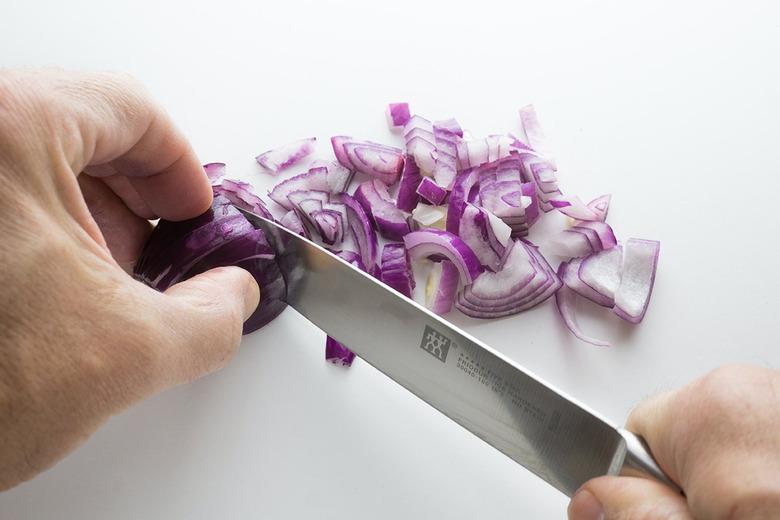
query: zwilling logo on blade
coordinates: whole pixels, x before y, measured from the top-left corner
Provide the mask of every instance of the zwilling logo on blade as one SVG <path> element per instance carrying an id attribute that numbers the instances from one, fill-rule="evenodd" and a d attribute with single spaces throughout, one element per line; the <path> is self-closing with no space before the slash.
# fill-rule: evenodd
<path id="1" fill-rule="evenodd" d="M 427 325 L 425 329 L 420 347 L 438 359 L 442 362 L 446 362 L 447 355 L 451 345 L 451 341 L 445 336 L 437 332 Z"/>

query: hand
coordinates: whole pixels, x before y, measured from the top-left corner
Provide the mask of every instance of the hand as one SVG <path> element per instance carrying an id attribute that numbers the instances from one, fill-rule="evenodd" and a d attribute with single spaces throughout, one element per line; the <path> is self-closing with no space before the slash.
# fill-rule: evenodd
<path id="1" fill-rule="evenodd" d="M 607 520 L 760 519 L 780 519 L 780 371 L 746 366 L 732 366 L 719 369 L 677 391 L 661 395 L 642 404 L 633 411 L 627 423 L 628 429 L 644 437 L 660 466 L 685 491 L 685 497 L 660 484 L 646 479 L 627 477 L 600 477 L 587 482 L 573 498 L 569 507 L 569 518 L 575 520 L 603 519 Z"/>
<path id="2" fill-rule="evenodd" d="M 239 268 L 214 269 L 158 294 L 125 274 L 137 257 L 150 231 L 149 219 L 160 217 L 177 221 L 199 215 L 211 205 L 212 193 L 200 163 L 184 137 L 138 83 L 123 75 L 81 73 L 0 71 L 0 489 L 8 488 L 45 470 L 81 443 L 110 416 L 163 389 L 202 376 L 224 365 L 239 345 L 243 320 L 253 312 L 260 298 L 254 277 Z"/>

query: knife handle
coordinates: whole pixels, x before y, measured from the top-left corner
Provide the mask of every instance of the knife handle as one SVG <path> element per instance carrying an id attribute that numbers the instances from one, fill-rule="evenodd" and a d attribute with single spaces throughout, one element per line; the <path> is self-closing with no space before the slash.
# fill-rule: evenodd
<path id="1" fill-rule="evenodd" d="M 667 476 L 659 466 L 652 455 L 647 443 L 639 436 L 625 429 L 619 428 L 618 431 L 625 441 L 626 445 L 626 452 L 620 473 L 620 475 L 627 476 L 637 476 L 654 479 L 670 487 L 681 494 L 684 494 L 680 488 L 671 478 Z"/>

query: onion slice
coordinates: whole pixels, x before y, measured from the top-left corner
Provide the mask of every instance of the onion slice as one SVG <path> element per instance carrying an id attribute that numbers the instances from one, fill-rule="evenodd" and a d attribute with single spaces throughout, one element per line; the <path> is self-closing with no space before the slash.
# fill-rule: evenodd
<path id="1" fill-rule="evenodd" d="M 552 296 L 561 287 L 561 281 L 546 260 L 533 245 L 521 239 L 513 243 L 501 270 L 497 272 L 486 271 L 477 278 L 472 285 L 465 287 L 459 296 L 455 307 L 468 316 L 484 319 L 497 318 L 515 314 L 534 307 Z"/>
<path id="2" fill-rule="evenodd" d="M 402 240 L 404 235 L 411 231 L 405 216 L 396 206 L 383 183 L 377 180 L 364 182 L 360 184 L 354 194 L 354 198 L 359 202 L 381 235 L 391 240 Z"/>
<path id="3" fill-rule="evenodd" d="M 412 212 L 415 207 L 418 204 L 420 197 L 416 190 L 423 178 L 417 165 L 415 159 L 410 155 L 406 155 L 404 163 L 404 167 L 400 179 L 396 205 L 401 210 L 407 212 Z"/>
<path id="4" fill-rule="evenodd" d="M 327 336 L 326 339 L 325 356 L 327 361 L 334 364 L 346 367 L 351 366 L 356 356 L 356 354 L 329 336 Z"/>
<path id="5" fill-rule="evenodd" d="M 346 193 L 341 193 L 331 196 L 331 202 L 344 204 L 347 215 L 347 223 L 353 238 L 356 244 L 364 266 L 370 273 L 376 267 L 378 250 L 377 237 L 370 220 L 360 203 L 351 196 Z"/>
<path id="6" fill-rule="evenodd" d="M 592 201 L 587 204 L 588 208 L 592 210 L 598 217 L 597 220 L 605 223 L 607 216 L 611 200 L 611 194 L 606 194 L 592 200 Z"/>
<path id="7" fill-rule="evenodd" d="M 219 184 L 220 180 L 226 173 L 226 164 L 221 162 L 215 162 L 211 163 L 208 163 L 203 166 L 205 172 L 212 185 Z"/>
<path id="8" fill-rule="evenodd" d="M 403 102 L 401 103 L 390 103 L 387 108 L 386 114 L 389 128 L 394 131 L 398 129 L 402 129 L 410 119 L 410 111 L 408 103 Z"/>
<path id="9" fill-rule="evenodd" d="M 560 196 L 549 201 L 553 208 L 566 215 L 577 220 L 590 221 L 600 221 L 600 214 L 589 207 L 577 196 Z"/>
<path id="10" fill-rule="evenodd" d="M 653 289 L 660 249 L 659 241 L 630 238 L 623 246 L 623 258 L 621 278 L 620 283 L 615 293 L 615 303 L 614 312 L 626 321 L 636 324 L 641 322 L 646 312 Z"/>
<path id="11" fill-rule="evenodd" d="M 584 257 L 605 250 L 613 248 L 617 245 L 617 240 L 611 227 L 604 222 L 595 221 L 593 222 L 579 222 L 570 228 L 562 231 L 552 238 L 548 243 L 549 250 L 554 254 L 568 260 L 575 257 Z"/>
<path id="12" fill-rule="evenodd" d="M 457 158 L 457 143 L 464 133 L 454 118 L 442 121 L 438 121 L 433 124 L 433 129 L 434 141 L 436 148 L 436 161 L 433 176 L 437 184 L 446 189 L 450 189 L 456 177 L 458 161 Z"/>
<path id="13" fill-rule="evenodd" d="M 541 127 L 534 106 L 529 104 L 521 108 L 519 112 L 521 123 L 529 144 L 531 148 L 550 161 L 555 166 L 553 156 L 546 137 Z"/>
<path id="14" fill-rule="evenodd" d="M 447 190 L 428 177 L 423 177 L 416 190 L 416 193 L 423 199 L 432 205 L 436 206 L 441 204 L 445 199 L 447 195 Z"/>
<path id="15" fill-rule="evenodd" d="M 404 128 L 404 136 L 407 155 L 412 156 L 420 170 L 424 174 L 431 174 L 435 168 L 437 155 L 433 132 L 433 124 L 428 120 L 419 116 L 415 115 L 409 119 Z"/>
<path id="16" fill-rule="evenodd" d="M 215 195 L 221 195 L 225 197 L 233 204 L 245 210 L 253 212 L 270 220 L 274 220 L 274 218 L 263 201 L 258 196 L 254 194 L 254 189 L 249 183 L 223 178 L 220 184 L 211 186 Z"/>
<path id="17" fill-rule="evenodd" d="M 557 308 L 564 323 L 571 333 L 579 339 L 590 344 L 597 346 L 611 346 L 608 342 L 585 335 L 581 330 L 576 319 L 576 308 L 577 294 L 565 285 L 555 293 L 555 299 Z M 568 266 L 565 261 L 559 267 L 558 274 L 559 278 L 563 279 L 567 277 L 567 270 Z"/>
<path id="18" fill-rule="evenodd" d="M 268 197 L 287 210 L 294 209 L 288 198 L 288 194 L 298 191 L 317 191 L 333 193 L 337 193 L 345 191 L 354 173 L 336 164 L 329 166 L 316 166 L 303 173 L 294 176 L 279 183 L 268 192 Z"/>
<path id="19" fill-rule="evenodd" d="M 316 138 L 312 137 L 288 143 L 278 148 L 267 151 L 257 156 L 256 161 L 267 171 L 273 174 L 277 173 L 281 170 L 290 166 L 296 164 L 313 152 L 315 148 Z"/>
<path id="20" fill-rule="evenodd" d="M 458 162 L 461 169 L 465 169 L 473 167 L 477 167 L 487 163 L 499 160 L 509 156 L 512 150 L 512 139 L 505 135 L 491 135 L 484 139 L 474 140 L 459 140 L 457 143 L 457 150 Z"/>
<path id="21" fill-rule="evenodd" d="M 380 280 L 405 296 L 411 299 L 415 284 L 415 280 L 412 271 L 410 259 L 403 244 L 399 243 L 391 243 L 385 245 L 382 252 L 382 262 Z"/>
<path id="22" fill-rule="evenodd" d="M 460 276 L 458 268 L 451 261 L 444 260 L 430 272 L 426 285 L 426 306 L 433 312 L 438 315 L 443 316 L 451 311 L 458 291 Z"/>
<path id="23" fill-rule="evenodd" d="M 414 230 L 418 230 L 422 228 L 430 228 L 445 229 L 445 220 L 448 210 L 447 206 L 433 206 L 423 203 L 419 203 L 412 212 L 411 218 Z"/>
<path id="24" fill-rule="evenodd" d="M 447 231 L 454 233 L 459 233 L 460 223 L 465 207 L 473 188 L 479 185 L 480 170 L 477 168 L 471 168 L 460 173 L 456 178 L 450 195 L 448 207 L 446 226 Z"/>
<path id="25" fill-rule="evenodd" d="M 482 271 L 481 264 L 475 254 L 463 240 L 453 233 L 436 229 L 425 229 L 409 233 L 403 239 L 411 259 L 430 258 L 439 259 L 443 257 L 452 262 L 457 268 L 463 285 L 469 285 Z"/>
<path id="26" fill-rule="evenodd" d="M 387 185 L 393 184 L 398 178 L 403 168 L 404 156 L 401 150 L 397 148 L 364 140 L 357 140 L 347 136 L 332 136 L 331 143 L 338 162 L 347 168 L 375 177 Z"/>
<path id="27" fill-rule="evenodd" d="M 292 210 L 286 213 L 279 221 L 279 224 L 292 231 L 300 235 L 310 239 L 311 235 L 308 229 L 299 217 L 296 211 Z"/>
<path id="28" fill-rule="evenodd" d="M 511 228 L 498 218 L 484 209 L 469 203 L 467 204 L 460 223 L 459 235 L 474 252 L 479 259 L 482 265 L 493 271 L 499 270 L 507 250 L 507 246 L 510 242 Z"/>
<path id="29" fill-rule="evenodd" d="M 569 262 L 563 278 L 563 283 L 581 296 L 590 300 L 599 305 L 610 308 L 614 307 L 614 295 L 620 280 L 622 257 L 622 248 L 618 247 L 591 255 L 584 258 L 577 258 Z"/>

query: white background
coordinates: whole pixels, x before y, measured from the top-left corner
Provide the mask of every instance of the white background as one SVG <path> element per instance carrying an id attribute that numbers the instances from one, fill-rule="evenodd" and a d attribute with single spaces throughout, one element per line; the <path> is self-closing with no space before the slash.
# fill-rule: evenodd
<path id="1" fill-rule="evenodd" d="M 387 101 L 408 100 L 415 111 L 434 119 L 454 116 L 476 135 L 517 129 L 517 107 L 533 101 L 557 153 L 562 188 L 587 198 L 612 191 L 610 220 L 619 236 L 661 239 L 661 258 L 653 301 L 642 325 L 631 328 L 606 311 L 583 306 L 579 320 L 587 332 L 613 340 L 616 346 L 604 350 L 578 343 L 563 330 L 550 302 L 522 315 L 492 322 L 453 318 L 472 333 L 617 422 L 644 396 L 679 385 L 721 364 L 735 361 L 780 366 L 777 336 L 780 285 L 777 200 L 780 187 L 780 80 L 780 9 L 772 2 L 519 2 L 291 1 L 239 3 L 212 0 L 207 2 L 5 2 L 0 11 L 0 63 L 5 66 L 55 65 L 70 68 L 125 70 L 144 81 L 189 135 L 203 161 L 226 161 L 234 175 L 260 181 L 253 155 L 293 139 L 316 134 L 327 153 L 327 137 L 338 132 L 390 142 L 382 114 Z M 358 360 L 350 371 L 323 362 L 323 335 L 290 310 L 268 327 L 246 338 L 241 351 L 226 370 L 191 385 L 171 390 L 113 419 L 81 449 L 32 482 L 0 495 L 0 517 L 18 519 L 377 518 L 517 519 L 566 517 L 564 497 Z"/>

